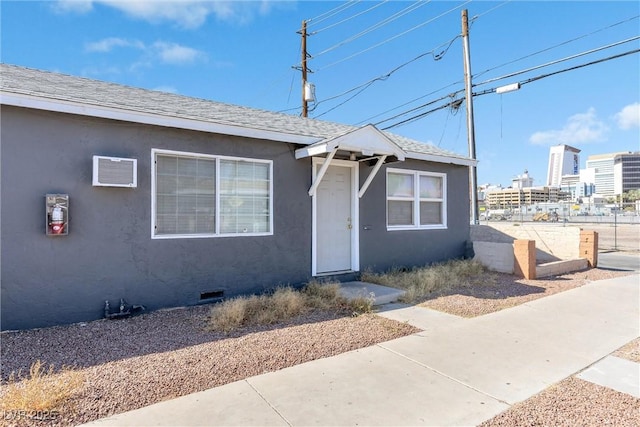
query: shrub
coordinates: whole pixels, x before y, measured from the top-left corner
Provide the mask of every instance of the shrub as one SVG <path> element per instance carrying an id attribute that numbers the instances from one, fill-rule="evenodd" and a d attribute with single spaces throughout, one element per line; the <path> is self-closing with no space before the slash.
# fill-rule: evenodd
<path id="1" fill-rule="evenodd" d="M 47 369 L 43 367 L 39 359 L 31 365 L 28 378 L 23 377 L 20 372 L 16 375 L 13 371 L 1 399 L 0 407 L 4 412 L 15 411 L 24 411 L 28 413 L 40 413 L 44 411 L 52 411 L 58 409 L 73 396 L 80 391 L 84 381 L 83 373 L 64 368 L 58 373 L 54 373 L 53 364 Z"/>

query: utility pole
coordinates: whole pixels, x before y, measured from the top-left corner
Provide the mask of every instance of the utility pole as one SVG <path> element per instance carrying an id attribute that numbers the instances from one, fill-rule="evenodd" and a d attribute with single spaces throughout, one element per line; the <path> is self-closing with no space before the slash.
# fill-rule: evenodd
<path id="1" fill-rule="evenodd" d="M 476 160 L 474 119 L 473 112 L 472 85 L 472 79 L 470 57 L 468 23 L 468 13 L 466 8 L 462 12 L 462 34 L 463 46 L 464 68 L 464 76 L 466 100 L 467 124 L 468 135 L 469 155 L 472 160 Z M 470 191 L 471 211 L 470 215 L 472 224 L 478 224 L 477 174 L 476 165 L 470 165 Z"/>
<path id="2" fill-rule="evenodd" d="M 307 76 L 307 60 L 308 58 L 306 40 L 307 42 L 307 24 L 306 20 L 302 20 L 302 27 L 300 32 L 302 39 L 301 46 L 302 56 L 301 61 L 302 83 L 302 117 L 308 117 L 308 103 L 306 94 Z"/>

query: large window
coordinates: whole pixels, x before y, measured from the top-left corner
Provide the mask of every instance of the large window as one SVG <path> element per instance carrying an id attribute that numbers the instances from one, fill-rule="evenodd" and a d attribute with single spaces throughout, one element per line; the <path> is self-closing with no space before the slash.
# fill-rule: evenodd
<path id="1" fill-rule="evenodd" d="M 396 169 L 387 169 L 387 221 L 388 229 L 413 229 L 446 228 L 446 174 Z"/>
<path id="2" fill-rule="evenodd" d="M 153 150 L 153 192 L 152 196 L 153 214 L 152 235 L 157 238 L 184 237 L 205 237 L 239 235 L 272 235 L 272 162 L 264 160 L 224 157 L 159 150 Z"/>

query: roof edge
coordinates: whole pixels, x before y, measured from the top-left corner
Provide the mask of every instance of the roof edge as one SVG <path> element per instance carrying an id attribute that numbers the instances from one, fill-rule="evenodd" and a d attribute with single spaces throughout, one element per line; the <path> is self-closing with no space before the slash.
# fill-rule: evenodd
<path id="1" fill-rule="evenodd" d="M 114 107 L 99 106 L 72 101 L 54 99 L 0 90 L 0 105 L 7 105 L 56 112 L 72 114 L 131 122 L 145 124 L 222 134 L 306 145 L 318 142 L 322 138 L 259 129 L 215 122 L 178 117 L 153 113 L 146 113 L 138 111 Z"/>

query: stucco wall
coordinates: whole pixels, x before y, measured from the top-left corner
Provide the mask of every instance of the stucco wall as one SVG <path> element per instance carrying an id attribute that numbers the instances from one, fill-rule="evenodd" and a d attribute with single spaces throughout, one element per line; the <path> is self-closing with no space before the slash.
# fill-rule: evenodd
<path id="1" fill-rule="evenodd" d="M 309 159 L 296 161 L 289 144 L 265 141 L 249 141 L 240 138 L 29 110 L 3 106 L 1 135 L 2 189 L 2 329 L 17 329 L 102 318 L 105 299 L 116 301 L 123 297 L 131 304 L 143 304 L 151 309 L 174 305 L 188 305 L 200 302 L 200 292 L 224 290 L 225 296 L 258 290 L 283 283 L 300 283 L 309 279 L 311 260 L 311 200 L 307 193 L 311 180 Z M 274 178 L 274 236 L 230 237 L 195 239 L 151 239 L 151 148 L 245 157 L 273 159 Z M 138 159 L 138 188 L 92 187 L 92 158 L 94 154 Z M 44 197 L 45 193 L 64 193 L 70 196 L 69 235 L 62 237 L 45 236 Z"/>
<path id="2" fill-rule="evenodd" d="M 410 160 L 402 162 L 391 163 L 379 171 L 365 195 L 360 201 L 361 270 L 369 269 L 375 271 L 382 271 L 401 266 L 420 266 L 464 255 L 465 243 L 469 238 L 469 219 L 468 180 L 468 167 Z M 447 173 L 447 228 L 436 230 L 402 230 L 386 231 L 386 167 Z M 371 167 L 360 165 L 360 186 L 369 174 Z"/>
<path id="3" fill-rule="evenodd" d="M 295 160 L 293 146 L 285 143 L 249 139 L 3 106 L 1 136 L 1 258 L 1 326 L 3 330 L 32 328 L 97 319 L 103 317 L 104 301 L 109 299 L 113 306 L 121 297 L 131 304 L 144 304 L 149 310 L 200 303 L 200 293 L 222 290 L 225 297 L 262 290 L 281 284 L 300 285 L 311 278 L 312 199 L 307 192 L 311 182 L 311 159 Z M 153 148 L 208 154 L 273 160 L 274 236 L 248 236 L 178 239 L 151 239 L 151 152 Z M 467 168 L 426 162 L 409 161 L 391 166 L 448 173 L 448 226 L 446 230 L 386 231 L 385 168 L 381 170 L 360 202 L 360 268 L 380 271 L 391 267 L 420 265 L 463 255 L 465 241 L 469 239 L 467 183 Z M 138 159 L 138 188 L 92 187 L 92 155 L 134 158 Z M 49 237 L 45 236 L 45 209 L 44 196 L 47 192 L 69 194 L 69 236 Z M 361 164 L 360 184 L 368 177 L 371 167 Z"/>

